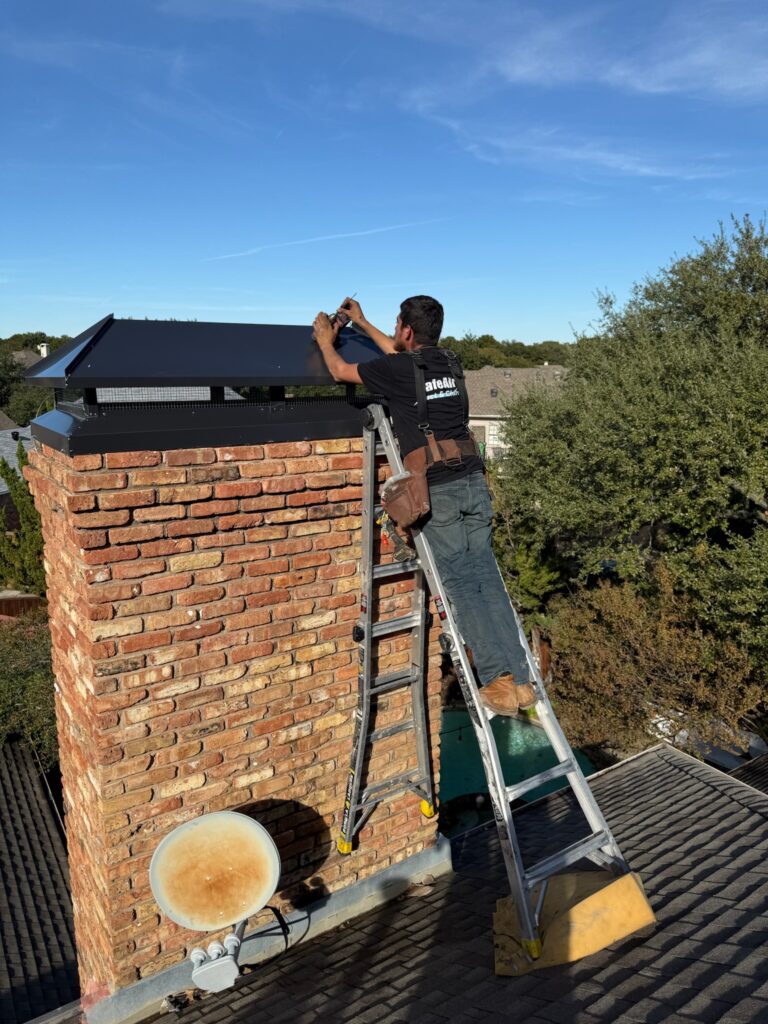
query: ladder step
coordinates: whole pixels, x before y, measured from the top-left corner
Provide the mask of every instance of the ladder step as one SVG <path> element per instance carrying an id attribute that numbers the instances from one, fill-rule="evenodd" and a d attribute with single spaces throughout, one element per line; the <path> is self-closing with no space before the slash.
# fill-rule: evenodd
<path id="1" fill-rule="evenodd" d="M 610 841 L 610 837 L 606 831 L 601 830 L 586 838 L 578 841 L 558 852 L 540 861 L 525 871 L 525 879 L 530 887 L 546 878 L 550 877 L 560 870 L 573 864 L 585 857 Z"/>
<path id="2" fill-rule="evenodd" d="M 413 718 L 392 726 L 373 731 L 369 736 L 369 741 L 373 743 L 378 740 L 407 731 L 412 730 L 414 726 Z"/>
<path id="3" fill-rule="evenodd" d="M 422 614 L 416 613 L 397 617 L 382 621 L 371 626 L 371 637 L 376 638 L 415 628 L 423 623 L 424 619 Z"/>
<path id="4" fill-rule="evenodd" d="M 410 686 L 419 681 L 418 677 L 413 674 L 412 670 L 406 670 L 375 677 L 370 688 L 370 695 L 373 697 L 386 692 L 406 686 Z"/>
<path id="5" fill-rule="evenodd" d="M 414 788 L 422 787 L 427 780 L 412 771 L 391 778 L 380 783 L 369 786 L 363 792 L 358 806 L 363 807 L 372 800 L 380 801 L 383 794 L 389 795 L 392 793 Z"/>
<path id="6" fill-rule="evenodd" d="M 417 558 L 406 561 L 374 565 L 372 571 L 372 575 L 374 579 L 378 579 L 398 575 L 416 572 L 421 569 L 421 561 Z"/>
<path id="7" fill-rule="evenodd" d="M 566 775 L 577 770 L 578 766 L 575 761 L 567 760 L 549 769 L 545 770 L 518 783 L 506 787 L 507 798 L 511 802 L 520 796 L 537 788 L 543 784 Z"/>

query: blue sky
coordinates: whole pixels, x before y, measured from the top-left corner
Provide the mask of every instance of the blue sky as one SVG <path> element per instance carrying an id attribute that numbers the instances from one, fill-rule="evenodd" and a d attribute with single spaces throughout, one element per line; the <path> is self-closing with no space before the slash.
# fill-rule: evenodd
<path id="1" fill-rule="evenodd" d="M 426 291 L 444 301 L 447 333 L 488 332 L 502 338 L 569 340 L 595 320 L 598 289 L 625 298 L 631 285 L 717 230 L 719 220 L 766 212 L 766 100 L 768 96 L 768 10 L 757 0 L 681 0 L 591 3 L 501 0 L 299 0 L 12 0 L 0 27 L 2 146 L 0 154 L 0 337 L 22 329 L 75 334 L 105 315 L 300 324 L 355 291 L 371 321 L 390 327 L 402 297 Z"/>

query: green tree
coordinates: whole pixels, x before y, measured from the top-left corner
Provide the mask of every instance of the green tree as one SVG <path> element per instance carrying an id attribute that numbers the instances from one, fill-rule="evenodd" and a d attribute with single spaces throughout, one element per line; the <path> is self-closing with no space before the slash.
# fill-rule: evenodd
<path id="1" fill-rule="evenodd" d="M 56 730 L 53 675 L 51 665 L 51 643 L 47 612 L 38 610 L 8 622 L 0 623 L 0 745 L 8 736 L 20 735 L 35 748 L 44 766 L 49 767 L 57 760 L 58 752 Z"/>
<path id="2" fill-rule="evenodd" d="M 26 426 L 37 416 L 47 409 L 52 407 L 51 398 L 51 392 L 47 389 L 35 388 L 21 385 L 13 390 L 7 403 L 4 408 L 7 415 L 17 424 L 21 426 Z"/>
<path id="3" fill-rule="evenodd" d="M 507 563 L 512 589 L 522 601 L 530 601 L 531 588 L 513 562 L 516 556 L 531 580 L 530 553 L 557 579 L 542 589 L 540 610 L 550 619 L 554 642 L 564 644 L 557 623 L 567 612 L 552 597 L 557 590 L 589 605 L 591 589 L 602 579 L 659 616 L 662 572 L 685 609 L 684 633 L 694 649 L 696 636 L 716 651 L 731 643 L 748 658 L 749 672 L 739 683 L 758 703 L 766 698 L 768 678 L 768 535 L 768 425 L 763 411 L 768 387 L 768 238 L 764 226 L 745 219 L 715 236 L 635 288 L 624 308 L 605 296 L 598 333 L 578 339 L 567 378 L 559 390 L 535 393 L 510 405 L 504 436 L 512 453 L 500 468 L 498 508 L 509 550 Z M 618 664 L 623 650 L 616 631 L 602 635 L 611 659 Z M 578 676 L 574 663 L 565 669 L 572 643 L 559 650 L 561 673 Z M 668 710 L 690 717 L 695 713 L 670 694 Z M 744 712 L 744 702 L 734 688 L 730 692 L 731 706 Z M 579 700 L 576 686 L 568 699 Z"/>
<path id="4" fill-rule="evenodd" d="M 4 459 L 0 459 L 0 476 L 5 482 L 19 517 L 19 529 L 12 532 L 6 532 L 5 511 L 0 509 L 0 583 L 41 596 L 45 595 L 45 577 L 43 563 L 43 542 L 40 520 L 25 478 Z M 22 471 L 28 462 L 27 454 L 20 440 L 17 450 L 17 461 Z"/>
<path id="5" fill-rule="evenodd" d="M 0 408 L 4 409 L 7 405 L 14 390 L 20 386 L 22 378 L 22 369 L 20 366 L 9 352 L 0 351 Z"/>

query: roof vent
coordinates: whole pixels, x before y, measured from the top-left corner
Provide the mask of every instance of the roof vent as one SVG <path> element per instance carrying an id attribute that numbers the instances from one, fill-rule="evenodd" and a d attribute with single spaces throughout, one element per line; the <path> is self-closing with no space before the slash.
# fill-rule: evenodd
<path id="1" fill-rule="evenodd" d="M 490 391 L 490 396 L 494 398 L 498 396 L 498 389 L 496 388 L 491 388 Z"/>
<path id="2" fill-rule="evenodd" d="M 149 320 L 116 320 L 110 315 L 37 363 L 25 374 L 27 383 L 54 389 L 55 408 L 34 421 L 31 434 L 42 442 L 69 455 L 221 445 L 238 445 L 354 436 L 362 432 L 362 410 L 373 400 L 365 390 L 332 381 L 308 326 L 232 324 Z M 381 354 L 368 336 L 346 328 L 339 336 L 339 351 L 352 363 L 367 362 Z"/>
<path id="3" fill-rule="evenodd" d="M 504 379 L 511 379 L 512 375 L 510 370 L 505 370 L 504 373 Z"/>

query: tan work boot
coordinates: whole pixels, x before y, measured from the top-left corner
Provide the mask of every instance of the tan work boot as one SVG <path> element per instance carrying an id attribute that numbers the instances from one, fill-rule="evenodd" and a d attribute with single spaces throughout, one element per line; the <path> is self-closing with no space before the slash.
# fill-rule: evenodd
<path id="1" fill-rule="evenodd" d="M 518 706 L 518 691 L 522 688 L 515 685 L 514 679 L 511 674 L 505 674 L 498 677 L 490 683 L 480 689 L 480 699 L 484 706 L 495 714 L 507 716 L 513 716 L 517 714 Z"/>
<path id="2" fill-rule="evenodd" d="M 536 703 L 537 699 L 534 687 L 529 683 L 517 684 L 515 688 L 517 695 L 518 707 L 523 710 L 533 707 Z"/>

